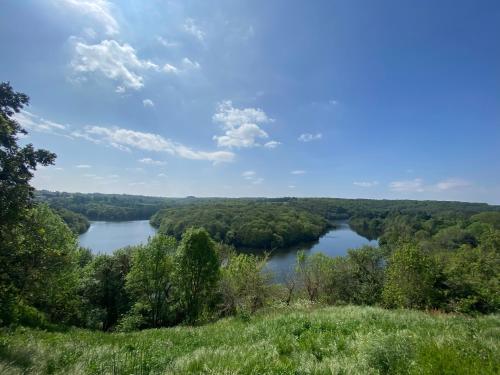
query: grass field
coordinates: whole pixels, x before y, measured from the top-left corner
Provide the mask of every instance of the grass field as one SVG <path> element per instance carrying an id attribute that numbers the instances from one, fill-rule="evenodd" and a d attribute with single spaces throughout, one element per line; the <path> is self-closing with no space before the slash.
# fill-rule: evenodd
<path id="1" fill-rule="evenodd" d="M 131 333 L 104 333 L 75 329 L 64 332 L 50 332 L 21 328 L 14 331 L 3 331 L 0 340 L 0 374 L 264 374 L 500 374 L 500 316 L 469 317 L 434 314 L 412 311 L 390 311 L 377 308 L 347 306 L 343 307 L 315 308 L 297 307 L 278 308 L 257 314 L 248 319 L 232 318 L 198 327 L 180 327 L 165 329 L 155 329 Z"/>

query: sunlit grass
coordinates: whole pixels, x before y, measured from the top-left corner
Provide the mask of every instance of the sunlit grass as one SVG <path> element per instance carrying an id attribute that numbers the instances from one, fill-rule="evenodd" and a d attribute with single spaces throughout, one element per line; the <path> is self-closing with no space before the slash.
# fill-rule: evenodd
<path id="1" fill-rule="evenodd" d="M 469 317 L 446 315 L 434 315 L 413 311 L 390 311 L 377 308 L 347 306 L 343 307 L 317 308 L 295 306 L 287 308 L 278 308 L 259 313 L 248 320 L 230 318 L 199 327 L 182 327 L 146 330 L 141 332 L 109 334 L 76 329 L 65 332 L 48 332 L 19 328 L 13 332 L 3 332 L 0 342 L 0 373 L 11 374 L 176 374 L 180 373 L 233 374 L 431 374 L 498 374 L 500 370 L 500 316 Z"/>

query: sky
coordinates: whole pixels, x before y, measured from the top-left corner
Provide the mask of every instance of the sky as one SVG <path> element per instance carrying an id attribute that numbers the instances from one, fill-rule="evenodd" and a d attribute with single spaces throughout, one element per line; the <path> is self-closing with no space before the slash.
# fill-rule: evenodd
<path id="1" fill-rule="evenodd" d="M 72 192 L 122 193 L 178 197 L 189 196 L 308 196 L 360 198 L 457 200 L 500 204 L 500 2 L 448 0 L 315 1 L 265 0 L 166 1 L 162 0 L 3 0 L 0 15 L 0 81 L 10 81 L 15 90 L 29 94 L 32 103 L 16 118 L 30 133 L 20 141 L 56 152 L 56 165 L 38 169 L 33 182 L 36 188 Z"/>

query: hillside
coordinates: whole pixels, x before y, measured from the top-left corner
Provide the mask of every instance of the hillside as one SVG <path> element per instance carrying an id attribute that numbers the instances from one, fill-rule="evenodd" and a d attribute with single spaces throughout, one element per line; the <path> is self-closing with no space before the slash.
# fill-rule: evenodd
<path id="1" fill-rule="evenodd" d="M 263 311 L 248 319 L 230 318 L 202 326 L 153 329 L 131 333 L 105 333 L 74 329 L 64 332 L 50 332 L 19 328 L 13 332 L 4 331 L 0 339 L 0 374 L 104 374 L 176 374 L 180 373 L 235 374 L 319 374 L 342 373 L 365 374 L 403 374 L 407 373 L 430 374 L 498 374 L 500 370 L 500 319 L 499 315 L 481 316 L 476 318 L 448 315 L 436 315 L 414 311 L 392 311 L 376 308 L 345 306 L 313 309 L 301 306 Z"/>

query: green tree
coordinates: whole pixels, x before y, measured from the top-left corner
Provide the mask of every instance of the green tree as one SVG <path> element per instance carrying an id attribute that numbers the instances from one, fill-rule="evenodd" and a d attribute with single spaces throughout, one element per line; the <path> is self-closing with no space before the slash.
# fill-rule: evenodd
<path id="1" fill-rule="evenodd" d="M 10 278 L 16 291 L 16 306 L 29 306 L 43 313 L 51 322 L 78 324 L 80 317 L 80 312 L 81 301 L 77 294 L 79 279 L 79 270 L 78 266 L 79 254 L 76 238 L 61 218 L 46 205 L 39 205 L 29 210 L 21 225 L 16 226 L 16 230 L 13 234 L 14 241 L 12 248 L 17 250 L 10 255 Z M 18 316 L 21 321 L 24 317 Z"/>
<path id="2" fill-rule="evenodd" d="M 27 210 L 31 207 L 34 189 L 29 183 L 38 164 L 46 166 L 53 163 L 56 155 L 45 150 L 37 150 L 30 144 L 23 147 L 18 145 L 18 136 L 28 134 L 14 118 L 15 113 L 19 112 L 30 102 L 27 95 L 14 91 L 10 83 L 0 83 L 0 324 L 10 322 L 13 318 L 13 308 L 18 290 L 19 269 L 22 265 L 18 263 L 20 257 L 18 253 L 19 249 L 15 247 L 19 239 L 14 236 L 20 234 L 19 226 L 27 215 Z"/>
<path id="3" fill-rule="evenodd" d="M 448 287 L 448 307 L 450 310 L 468 313 L 476 311 L 483 313 L 489 313 L 497 311 L 500 307 L 500 248 L 494 249 L 489 248 L 485 245 L 474 248 L 464 244 L 462 247 L 452 254 L 448 255 L 445 264 L 446 283 Z"/>
<path id="4" fill-rule="evenodd" d="M 97 255 L 85 268 L 85 275 L 83 281 L 84 286 L 83 291 L 86 300 L 88 304 L 89 312 L 88 322 L 90 326 L 108 330 L 112 329 L 118 321 L 130 308 L 130 299 L 125 288 L 125 280 L 130 268 L 130 248 L 117 250 L 113 255 Z"/>
<path id="5" fill-rule="evenodd" d="M 14 115 L 22 110 L 29 102 L 28 96 L 22 93 L 15 92 L 9 83 L 0 83 L 0 224 L 3 229 L 6 225 L 18 222 L 24 215 L 24 209 L 28 208 L 32 201 L 34 188 L 29 183 L 38 164 L 45 166 L 53 164 L 56 155 L 45 150 L 37 150 L 30 144 L 23 147 L 18 145 L 18 136 L 28 134 L 15 119 Z"/>
<path id="6" fill-rule="evenodd" d="M 435 306 L 437 298 L 437 292 L 434 287 L 439 278 L 439 274 L 437 265 L 433 258 L 426 254 L 415 245 L 407 243 L 398 248 L 392 255 L 389 262 L 386 273 L 386 279 L 383 291 L 383 301 L 388 307 L 403 308 L 427 308 Z"/>
<path id="7" fill-rule="evenodd" d="M 263 270 L 267 261 L 267 257 L 258 257 L 254 255 L 240 254 L 233 253 L 228 259 L 221 271 L 220 290 L 222 296 L 221 313 L 225 315 L 237 313 L 253 313 L 264 305 L 270 294 L 270 275 Z"/>
<path id="8" fill-rule="evenodd" d="M 297 253 L 296 272 L 300 286 L 306 292 L 307 296 L 311 302 L 318 300 L 321 296 L 325 296 L 325 291 L 332 280 L 332 265 L 333 259 L 321 253 L 316 253 L 308 256 L 305 251 L 300 251 Z"/>
<path id="9" fill-rule="evenodd" d="M 214 243 L 205 229 L 188 229 L 184 234 L 177 253 L 176 260 L 176 267 L 178 288 L 181 301 L 187 321 L 191 323 L 195 322 L 199 317 L 204 308 L 207 308 L 212 300 L 219 278 L 219 263 Z"/>
<path id="10" fill-rule="evenodd" d="M 149 239 L 147 245 L 137 247 L 133 250 L 132 255 L 131 269 L 126 278 L 126 288 L 135 300 L 135 311 L 146 314 L 145 318 L 149 326 L 156 327 L 167 325 L 172 311 L 173 293 L 173 289 L 174 285 L 173 281 L 174 259 L 177 244 L 175 238 L 163 235 L 157 235 Z"/>
<path id="11" fill-rule="evenodd" d="M 379 248 L 365 246 L 358 249 L 348 251 L 347 260 L 350 278 L 352 282 L 349 288 L 350 302 L 357 304 L 366 304 L 371 305 L 380 302 L 384 278 L 384 260 L 383 251 Z"/>

